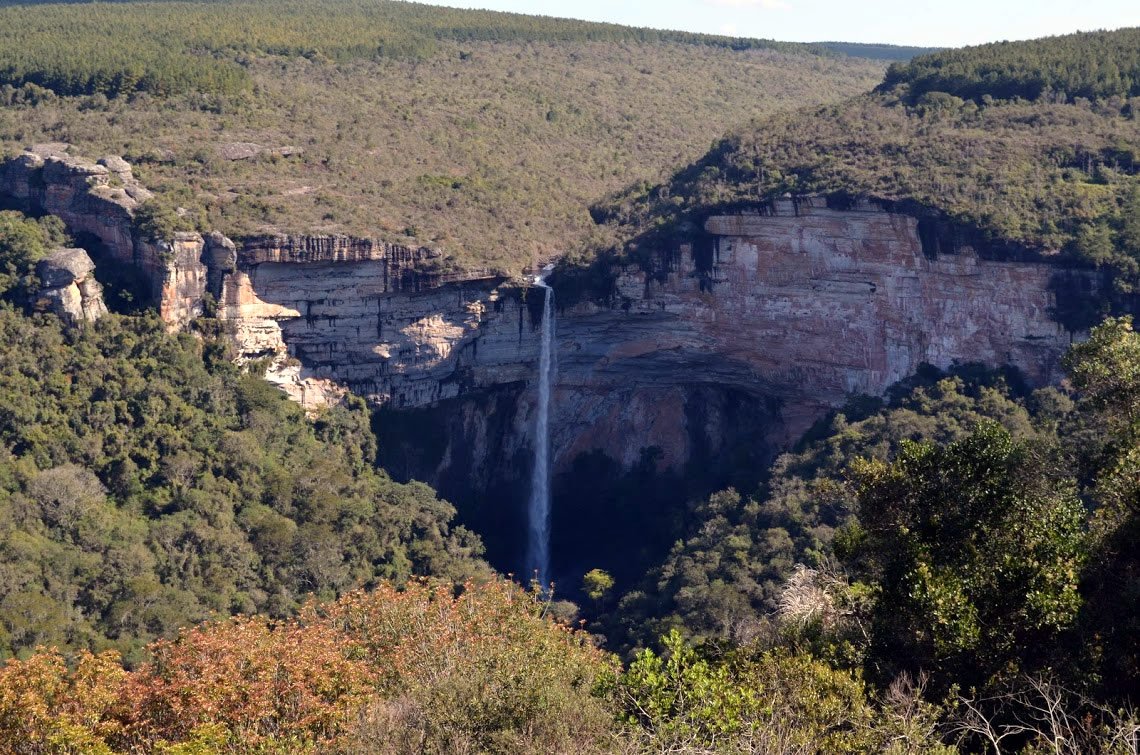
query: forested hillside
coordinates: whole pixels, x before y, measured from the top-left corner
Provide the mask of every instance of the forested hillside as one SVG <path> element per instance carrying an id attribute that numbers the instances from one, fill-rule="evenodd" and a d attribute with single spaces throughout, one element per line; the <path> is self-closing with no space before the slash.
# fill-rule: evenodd
<path id="1" fill-rule="evenodd" d="M 939 52 L 907 62 L 892 64 L 878 91 L 901 90 L 915 103 L 925 94 L 943 92 L 966 99 L 1050 99 L 1064 101 L 1140 96 L 1140 29 L 1124 29 L 1119 31 L 1085 33 L 1014 43 L 1006 42 Z"/>
<path id="2" fill-rule="evenodd" d="M 308 233 L 342 232 L 437 245 L 458 265 L 515 270 L 566 249 L 592 228 L 586 206 L 634 180 L 657 180 L 668 167 L 697 158 L 724 130 L 777 110 L 847 98 L 878 83 L 887 62 L 845 56 L 821 47 L 675 33 L 527 16 L 446 9 L 395 1 L 237 0 L 230 2 L 196 2 L 9 5 L 0 11 L 0 153 L 38 142 L 69 141 L 79 154 L 122 154 L 167 202 L 188 208 L 192 224 L 233 235 L 281 231 Z"/>
<path id="3" fill-rule="evenodd" d="M 291 616 L 307 595 L 333 596 L 354 587 L 423 574 L 460 579 L 485 572 L 476 536 L 448 525 L 455 510 L 424 485 L 398 485 L 374 469 L 375 444 L 363 402 L 331 410 L 313 423 L 272 386 L 229 365 L 216 342 L 166 334 L 156 317 L 109 317 L 90 330 L 66 333 L 55 316 L 28 317 L 8 308 L 0 309 L 0 623 L 0 655 L 49 644 L 63 648 L 116 648 L 132 656 L 149 640 L 215 614 L 250 613 Z"/>
<path id="4" fill-rule="evenodd" d="M 965 229 L 985 254 L 1016 254 L 1017 246 L 1048 255 L 1060 254 L 1077 263 L 1100 266 L 1114 276 L 1118 293 L 1129 294 L 1140 280 L 1140 104 L 1128 74 L 1120 73 L 1119 84 L 1090 85 L 1102 75 L 1084 63 L 1091 56 L 1124 72 L 1136 64 L 1136 29 L 938 53 L 895 68 L 879 91 L 840 104 L 777 115 L 727 136 L 702 158 L 660 185 L 640 184 L 595 207 L 594 213 L 607 231 L 593 247 L 651 250 L 697 232 L 705 216 L 788 194 L 830 195 L 839 207 L 855 196 L 889 200 L 905 211 L 952 219 Z M 1030 100 L 1020 88 L 1027 71 L 1048 72 L 1048 86 Z M 1092 324 L 1103 311 L 1081 312 L 1080 326 Z M 939 71 L 948 81 L 930 79 L 923 71 Z"/>

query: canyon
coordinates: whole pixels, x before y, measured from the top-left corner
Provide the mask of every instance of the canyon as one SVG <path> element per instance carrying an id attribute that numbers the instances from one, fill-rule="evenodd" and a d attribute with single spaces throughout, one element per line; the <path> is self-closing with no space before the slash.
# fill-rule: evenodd
<path id="1" fill-rule="evenodd" d="M 932 233 L 929 220 L 872 199 L 836 204 L 818 196 L 774 200 L 739 212 L 708 216 L 700 242 L 660 250 L 655 271 L 630 264 L 613 268 L 603 288 L 580 297 L 559 296 L 549 420 L 557 529 L 559 486 L 583 459 L 605 458 L 616 475 L 647 465 L 654 473 L 695 474 L 711 486 L 723 483 L 729 466 L 751 465 L 760 471 L 829 411 L 857 394 L 879 395 L 926 363 L 943 369 L 958 364 L 1012 365 L 1034 386 L 1059 381 L 1062 355 L 1076 337 L 1055 319 L 1057 276 L 1080 275 L 1045 257 L 998 255 L 960 235 Z M 426 480 L 459 505 L 462 516 L 486 537 L 494 561 L 516 563 L 519 532 L 530 479 L 544 300 L 542 288 L 484 270 L 448 271 L 436 250 L 341 236 L 269 236 L 232 241 L 219 234 L 180 234 L 160 242 L 141 237 L 130 219 L 147 194 L 119 157 L 90 163 L 52 147 L 31 150 L 0 165 L 0 191 L 21 208 L 60 215 L 76 238 L 97 241 L 96 276 L 106 263 L 133 266 L 145 280 L 154 304 L 172 331 L 208 314 L 222 324 L 239 362 L 256 364 L 272 382 L 311 411 L 355 393 L 379 408 L 376 423 L 384 466 L 397 478 Z"/>

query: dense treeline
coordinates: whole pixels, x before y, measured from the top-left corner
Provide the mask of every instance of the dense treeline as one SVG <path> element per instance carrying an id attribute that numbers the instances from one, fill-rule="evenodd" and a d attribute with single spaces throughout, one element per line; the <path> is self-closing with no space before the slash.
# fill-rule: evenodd
<path id="1" fill-rule="evenodd" d="M 222 358 L 217 346 L 189 335 L 167 336 L 157 318 L 110 317 L 81 332 L 65 332 L 54 317 L 30 318 L 8 309 L 0 310 L 0 602 L 0 652 L 5 655 L 46 643 L 72 648 L 112 646 L 131 654 L 149 639 L 216 613 L 292 614 L 307 594 L 330 596 L 359 585 L 423 574 L 461 578 L 482 569 L 476 537 L 448 526 L 455 510 L 423 485 L 397 485 L 372 467 L 375 445 L 364 405 L 333 409 L 314 422 L 259 377 L 241 374 Z"/>
<path id="2" fill-rule="evenodd" d="M 437 53 L 440 41 L 529 43 L 562 42 L 669 43 L 723 48 L 737 51 L 768 50 L 795 53 L 828 53 L 832 47 L 714 36 L 523 15 L 449 9 L 401 2 L 364 2 L 341 0 L 332 5 L 304 0 L 239 0 L 232 2 L 200 2 L 36 4 L 34 12 L 19 4 L 0 3 L 0 82 L 17 88 L 29 83 L 66 95 L 102 95 L 112 97 L 139 91 L 162 96 L 192 92 L 233 95 L 250 87 L 252 81 L 241 66 L 246 55 L 263 54 L 343 61 L 384 57 L 422 59 Z M 894 50 L 888 46 L 868 48 L 847 45 L 842 52 L 866 58 Z"/>
<path id="3" fill-rule="evenodd" d="M 788 577 L 797 564 L 820 568 L 830 563 L 835 534 L 854 522 L 857 505 L 853 489 L 845 483 L 848 464 L 855 458 L 886 460 L 895 456 L 904 441 L 952 442 L 968 436 L 983 420 L 997 421 L 1019 439 L 1038 440 L 1041 436 L 1026 405 L 1034 407 L 1043 423 L 1057 411 L 1037 407 L 1069 406 L 1069 399 L 1049 388 L 1028 396 L 1015 377 L 974 367 L 947 375 L 931 368 L 892 388 L 886 400 L 859 398 L 816 425 L 793 451 L 779 457 L 762 487 L 744 495 L 730 488 L 692 505 L 690 532 L 678 540 L 665 560 L 650 571 L 643 582 L 605 606 L 597 627 L 618 647 L 649 645 L 672 628 L 683 628 L 689 637 L 745 643 L 769 631 Z"/>
<path id="4" fill-rule="evenodd" d="M 0 298 L 18 299 L 22 293 L 34 289 L 36 284 L 33 278 L 34 265 L 51 250 L 68 244 L 69 240 L 62 222 L 54 216 L 47 216 L 37 219 L 29 218 L 16 211 L 0 211 Z"/>
<path id="5" fill-rule="evenodd" d="M 596 684 L 614 676 L 617 668 L 581 634 L 550 622 L 542 601 L 506 581 L 464 585 L 462 589 L 416 581 L 400 592 L 386 583 L 370 594 L 353 593 L 333 604 L 307 606 L 296 621 L 271 622 L 262 617 L 242 617 L 186 629 L 175 640 L 158 642 L 150 649 L 145 665 L 126 673 L 114 652 L 79 654 L 70 670 L 63 656 L 47 651 L 0 669 L 0 748 L 6 753 L 78 752 L 97 755 L 116 753 L 417 753 L 494 752 L 499 753 L 608 752 L 617 739 L 605 701 L 590 695 Z"/>
<path id="6" fill-rule="evenodd" d="M 1089 32 L 1014 43 L 1005 42 L 938 52 L 891 66 L 878 90 L 887 91 L 898 88 L 912 103 L 931 93 L 944 93 L 981 102 L 982 98 L 1003 99 L 1022 98 L 1032 100 L 1043 98 L 1065 101 L 1080 97 L 1090 99 L 1140 96 L 1140 29 L 1125 29 L 1111 32 Z"/>
<path id="7" fill-rule="evenodd" d="M 1065 739 L 1064 752 L 1132 752 L 1128 732 L 1138 731 L 1130 709 L 1140 691 L 1140 599 L 1135 541 L 1140 514 L 1136 473 L 1140 337 L 1124 318 L 1107 320 L 1066 357 L 1070 386 L 1027 392 L 1012 375 L 970 369 L 948 376 L 929 369 L 893 390 L 886 403 L 859 399 L 811 431 L 797 450 L 777 460 L 768 483 L 748 497 L 727 490 L 699 505 L 693 530 L 639 588 L 606 605 L 594 628 L 618 643 L 654 644 L 655 637 L 679 631 L 667 644 L 672 654 L 686 654 L 680 635 L 695 639 L 711 669 L 727 648 L 731 658 L 745 648 L 780 647 L 825 660 L 830 668 L 857 671 L 883 695 L 906 679 L 921 680 L 921 697 L 949 707 L 930 710 L 946 743 L 956 742 L 963 752 L 1036 752 L 1043 741 Z M 1064 713 L 1051 719 L 1034 716 L 1043 705 Z M 859 751 L 857 746 L 843 745 L 834 751 Z"/>

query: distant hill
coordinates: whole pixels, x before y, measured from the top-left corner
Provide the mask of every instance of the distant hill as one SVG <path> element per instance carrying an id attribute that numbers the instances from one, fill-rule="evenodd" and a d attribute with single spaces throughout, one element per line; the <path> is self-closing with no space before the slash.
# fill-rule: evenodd
<path id="1" fill-rule="evenodd" d="M 939 48 L 857 43 L 837 42 L 817 42 L 814 46 L 852 57 L 893 61 L 908 61 L 917 56 L 926 55 L 937 52 Z"/>
<path id="2" fill-rule="evenodd" d="M 56 3 L 0 8 L 0 151 L 12 152 L 38 141 L 67 141 L 82 155 L 125 154 L 164 202 L 186 207 L 197 224 L 239 236 L 274 231 L 359 234 L 440 246 L 455 264 L 516 270 L 579 243 L 592 228 L 587 205 L 634 181 L 658 181 L 671 167 L 694 160 L 728 129 L 782 109 L 843 100 L 879 82 L 887 62 L 851 57 L 816 46 L 679 33 L 510 14 L 448 9 L 411 3 L 355 0 L 216 0 L 212 2 Z"/>
<path id="3" fill-rule="evenodd" d="M 878 91 L 900 90 L 912 102 L 929 93 L 942 92 L 976 101 L 984 97 L 1003 99 L 1021 98 L 1035 100 L 1044 96 L 1055 99 L 1129 97 L 1140 95 L 1140 27 L 1109 32 L 1103 31 L 1072 34 L 1022 42 L 1001 42 L 922 55 L 906 63 L 892 65 Z"/>

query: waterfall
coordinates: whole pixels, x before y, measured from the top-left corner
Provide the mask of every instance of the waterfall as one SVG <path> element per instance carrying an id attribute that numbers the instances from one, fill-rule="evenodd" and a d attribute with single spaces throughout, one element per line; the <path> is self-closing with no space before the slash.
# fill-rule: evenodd
<path id="1" fill-rule="evenodd" d="M 553 342 L 555 325 L 554 290 L 546 284 L 545 279 L 552 266 L 548 266 L 541 275 L 535 277 L 535 282 L 544 292 L 544 305 L 541 326 L 541 340 L 538 379 L 538 398 L 532 479 L 528 511 L 528 532 L 525 571 L 526 578 L 536 577 L 543 589 L 548 588 L 550 524 L 550 453 L 549 420 L 550 396 L 554 370 Z"/>

